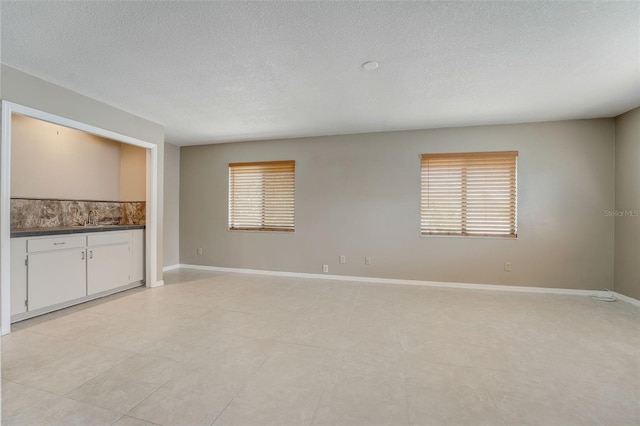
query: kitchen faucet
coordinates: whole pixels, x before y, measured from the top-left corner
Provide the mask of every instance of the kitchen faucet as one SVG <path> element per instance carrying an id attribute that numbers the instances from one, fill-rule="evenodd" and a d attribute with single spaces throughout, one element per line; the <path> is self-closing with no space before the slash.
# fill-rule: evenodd
<path id="1" fill-rule="evenodd" d="M 92 210 L 91 209 L 88 213 L 86 223 L 85 221 L 85 225 L 97 225 L 97 218 L 96 213 Z M 91 216 L 93 212 L 93 224 L 91 221 Z"/>

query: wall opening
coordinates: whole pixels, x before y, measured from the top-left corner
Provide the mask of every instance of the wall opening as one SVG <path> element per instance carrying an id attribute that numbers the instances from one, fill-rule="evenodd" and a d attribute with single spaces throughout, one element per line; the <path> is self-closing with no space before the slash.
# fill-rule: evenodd
<path id="1" fill-rule="evenodd" d="M 110 144 L 122 144 L 118 146 L 139 159 L 142 154 L 145 158 L 144 184 L 135 186 L 133 193 L 120 194 L 123 176 L 123 167 L 125 172 L 125 180 L 133 176 L 140 176 L 141 171 L 132 166 L 132 161 L 121 163 L 118 169 L 119 179 L 117 183 L 117 190 L 109 189 L 113 193 L 118 193 L 118 199 L 123 195 L 128 200 L 133 197 L 139 197 L 143 187 L 146 206 L 145 220 L 147 230 L 146 235 L 145 274 L 147 287 L 161 285 L 157 278 L 158 172 L 158 146 L 152 143 L 31 108 L 9 102 L 2 101 L 2 141 L 0 155 L 0 289 L 2 297 L 2 334 L 10 333 L 10 242 L 11 220 L 12 172 L 12 123 L 14 119 L 19 120 L 36 119 L 39 126 L 50 131 L 67 131 L 76 135 L 83 133 L 88 137 L 95 137 L 104 142 L 102 149 Z M 71 150 L 67 155 L 73 158 L 73 148 L 64 147 Z M 64 149 L 60 146 L 49 149 Z M 91 182 L 84 188 L 90 188 Z M 83 185 L 79 185 L 80 193 Z"/>

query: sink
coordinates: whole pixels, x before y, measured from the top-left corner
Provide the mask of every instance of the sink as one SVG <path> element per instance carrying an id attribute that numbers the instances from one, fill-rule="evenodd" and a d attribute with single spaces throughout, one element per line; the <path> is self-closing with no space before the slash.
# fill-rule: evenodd
<path id="1" fill-rule="evenodd" d="M 95 225 L 91 224 L 86 224 L 88 225 L 75 225 L 72 227 L 79 228 L 97 228 L 114 227 L 121 226 L 123 225 L 117 224 L 99 224 Z"/>

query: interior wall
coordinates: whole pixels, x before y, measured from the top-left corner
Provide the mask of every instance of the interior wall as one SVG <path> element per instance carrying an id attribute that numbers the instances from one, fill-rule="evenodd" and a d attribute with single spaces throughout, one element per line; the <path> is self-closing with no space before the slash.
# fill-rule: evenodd
<path id="1" fill-rule="evenodd" d="M 149 142 L 158 146 L 157 152 L 159 168 L 157 172 L 158 180 L 158 203 L 157 244 L 158 256 L 155 267 L 158 281 L 162 281 L 163 249 L 163 191 L 164 131 L 162 126 L 73 91 L 48 82 L 26 73 L 2 64 L 1 69 L 3 83 L 0 91 L 2 99 L 87 124 Z"/>
<path id="2" fill-rule="evenodd" d="M 0 423 L 2 420 L 2 391 L 1 386 L 2 376 L 0 371 Z M 3 330 L 2 323 L 2 298 L 3 296 L 1 291 L 0 294 L 0 330 Z M 2 266 L 0 266 L 0 276 L 9 276 L 8 271 L 2 270 Z M 2 83 L 1 85 L 2 77 L 2 70 L 0 66 L 0 95 L 2 92 Z M 0 18 L 2 13 L 1 10 L 1 1 L 0 4 Z M 1 143 L 2 133 L 0 130 L 0 141 Z M 0 49 L 0 58 L 2 57 L 1 52 L 1 46 Z M 1 354 L 0 357 L 0 366 L 2 365 L 1 360 Z M 1 40 L 1 35 L 0 38 L 0 46 L 2 45 Z M 0 354 L 2 353 L 1 346 L 0 348 Z M 2 34 L 1 27 L 0 29 L 0 34 Z M 1 123 L 1 117 L 0 120 Z"/>
<path id="3" fill-rule="evenodd" d="M 615 291 L 640 300 L 640 107 L 616 118 L 615 122 L 616 126 L 616 182 L 615 235 Z"/>
<path id="4" fill-rule="evenodd" d="M 179 254 L 179 227 L 180 207 L 179 203 L 180 195 L 180 147 L 165 142 L 165 160 L 164 169 L 165 191 L 165 204 L 164 209 L 165 213 L 164 228 L 165 241 L 164 250 L 164 266 L 172 266 L 180 263 Z"/>
<path id="5" fill-rule="evenodd" d="M 579 289 L 601 289 L 613 284 L 614 219 L 602 213 L 614 207 L 614 119 L 598 119 L 526 124 L 409 131 L 185 147 L 181 149 L 180 263 L 228 267 L 314 273 L 321 273 L 323 264 L 329 264 L 329 274 L 452 282 L 498 284 Z M 445 237 L 421 237 L 419 233 L 420 153 L 493 151 L 518 150 L 518 239 Z M 294 233 L 271 233 L 228 231 L 228 162 L 296 160 L 296 229 Z M 338 264 L 339 255 L 346 255 L 347 264 Z M 504 272 L 504 264 L 511 261 L 512 272 Z M 371 256 L 372 265 L 364 265 L 364 256 Z M 203 255 L 196 255 L 197 247 L 203 248 Z"/>
<path id="6" fill-rule="evenodd" d="M 120 144 L 120 149 L 119 168 L 120 174 L 118 178 L 119 184 L 119 200 L 124 202 L 145 201 L 146 197 L 146 149 L 128 144 Z"/>
<path id="7" fill-rule="evenodd" d="M 14 114 L 12 118 L 11 179 L 11 197 L 109 201 L 118 201 L 120 197 L 120 143 L 59 125 Z"/>

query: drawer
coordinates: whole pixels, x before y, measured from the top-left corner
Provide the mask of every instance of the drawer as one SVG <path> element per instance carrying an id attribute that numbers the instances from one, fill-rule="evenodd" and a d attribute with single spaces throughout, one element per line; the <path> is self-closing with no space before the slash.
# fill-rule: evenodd
<path id="1" fill-rule="evenodd" d="M 27 249 L 28 253 L 75 248 L 84 248 L 86 243 L 86 236 L 61 236 L 57 237 L 34 239 L 27 240 Z"/>
<path id="2" fill-rule="evenodd" d="M 87 236 L 88 240 L 88 246 L 93 246 L 114 244 L 127 243 L 129 242 L 129 231 L 111 231 L 109 232 L 103 232 L 94 234 L 90 234 Z"/>

